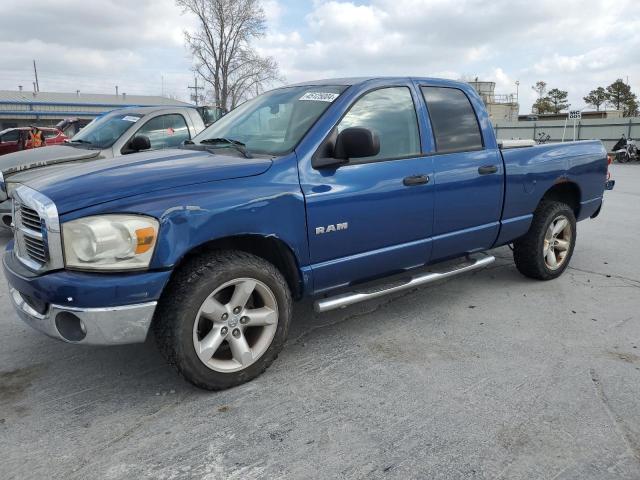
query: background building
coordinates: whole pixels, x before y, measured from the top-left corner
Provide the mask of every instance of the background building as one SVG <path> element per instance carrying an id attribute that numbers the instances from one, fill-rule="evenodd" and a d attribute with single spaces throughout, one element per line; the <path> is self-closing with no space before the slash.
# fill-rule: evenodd
<path id="1" fill-rule="evenodd" d="M 187 106 L 191 104 L 159 96 L 129 95 L 125 93 L 119 95 L 111 94 L 86 94 L 78 91 L 74 93 L 16 91 L 0 90 L 0 130 L 11 127 L 26 126 L 36 124 L 40 126 L 53 126 L 63 119 L 75 117 L 88 122 L 99 114 L 115 109 L 130 106 L 156 106 L 160 105 L 175 106 Z"/>
<path id="2" fill-rule="evenodd" d="M 519 107 L 517 95 L 511 94 L 495 94 L 495 82 L 490 82 L 480 81 L 476 80 L 469 83 L 480 95 L 486 107 L 492 121 L 518 121 Z"/>

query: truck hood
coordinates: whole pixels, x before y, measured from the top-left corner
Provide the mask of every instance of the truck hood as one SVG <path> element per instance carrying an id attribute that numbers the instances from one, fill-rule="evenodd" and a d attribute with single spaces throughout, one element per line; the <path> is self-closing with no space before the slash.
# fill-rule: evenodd
<path id="1" fill-rule="evenodd" d="M 63 163 L 18 173 L 12 176 L 8 182 L 24 184 L 42 193 L 54 201 L 60 214 L 102 203 L 144 193 L 208 182 L 258 175 L 268 170 L 272 164 L 272 160 L 268 158 L 249 158 L 198 151 L 174 149 L 127 155 L 113 158 L 101 159 L 84 163 Z"/>
<path id="2" fill-rule="evenodd" d="M 95 159 L 100 156 L 101 151 L 74 147 L 67 145 L 53 145 L 51 146 L 25 150 L 0 156 L 0 170 L 6 179 L 17 172 L 34 169 L 53 164 Z"/>

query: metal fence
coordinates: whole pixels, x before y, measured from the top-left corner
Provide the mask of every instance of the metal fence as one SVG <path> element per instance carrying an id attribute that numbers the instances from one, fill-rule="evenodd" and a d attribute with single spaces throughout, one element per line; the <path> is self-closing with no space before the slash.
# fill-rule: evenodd
<path id="1" fill-rule="evenodd" d="M 564 141 L 571 141 L 574 137 L 574 124 L 571 119 L 565 124 L 564 120 L 540 120 L 536 121 L 526 121 L 510 122 L 498 121 L 493 123 L 498 140 L 511 139 L 537 139 L 540 133 L 550 136 L 549 142 L 561 142 L 564 136 Z M 623 134 L 628 138 L 640 140 L 640 117 L 631 117 L 628 118 L 579 120 L 575 125 L 575 140 L 597 139 L 601 140 L 609 151 Z"/>

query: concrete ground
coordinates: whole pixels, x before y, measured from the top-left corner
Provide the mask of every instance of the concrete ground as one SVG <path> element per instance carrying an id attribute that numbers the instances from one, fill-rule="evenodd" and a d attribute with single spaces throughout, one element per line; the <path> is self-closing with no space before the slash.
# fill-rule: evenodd
<path id="1" fill-rule="evenodd" d="M 287 478 L 572 479 L 639 479 L 640 470 L 640 165 L 616 165 L 613 169 L 618 185 L 608 195 L 600 218 L 579 224 L 578 244 L 569 270 L 557 281 L 541 282 L 525 279 L 515 269 L 508 248 L 494 250 L 499 262 L 487 269 L 442 283 L 329 314 L 315 315 L 309 302 L 297 306 L 291 336 L 281 356 L 264 375 L 249 384 L 214 394 L 194 389 L 164 364 L 152 341 L 140 346 L 94 348 L 69 345 L 46 338 L 21 323 L 12 312 L 5 286 L 0 287 L 0 478 L 213 479 Z"/>

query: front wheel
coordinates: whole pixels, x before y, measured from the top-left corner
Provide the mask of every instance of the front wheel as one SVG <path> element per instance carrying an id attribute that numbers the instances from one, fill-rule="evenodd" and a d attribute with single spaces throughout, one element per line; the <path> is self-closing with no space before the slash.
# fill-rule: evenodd
<path id="1" fill-rule="evenodd" d="M 274 266 L 260 257 L 237 251 L 221 251 L 192 260 L 182 268 L 171 281 L 159 305 L 154 325 L 157 342 L 162 352 L 187 380 L 199 387 L 212 390 L 228 388 L 248 381 L 259 375 L 273 362 L 284 345 L 290 324 L 292 300 L 286 281 Z"/>
<path id="2" fill-rule="evenodd" d="M 541 280 L 549 280 L 559 277 L 567 267 L 573 253 L 576 239 L 576 219 L 573 211 L 567 204 L 560 202 L 543 202 L 537 208 L 529 230 L 526 235 L 515 241 L 513 250 L 516 267 L 525 276 Z"/>

